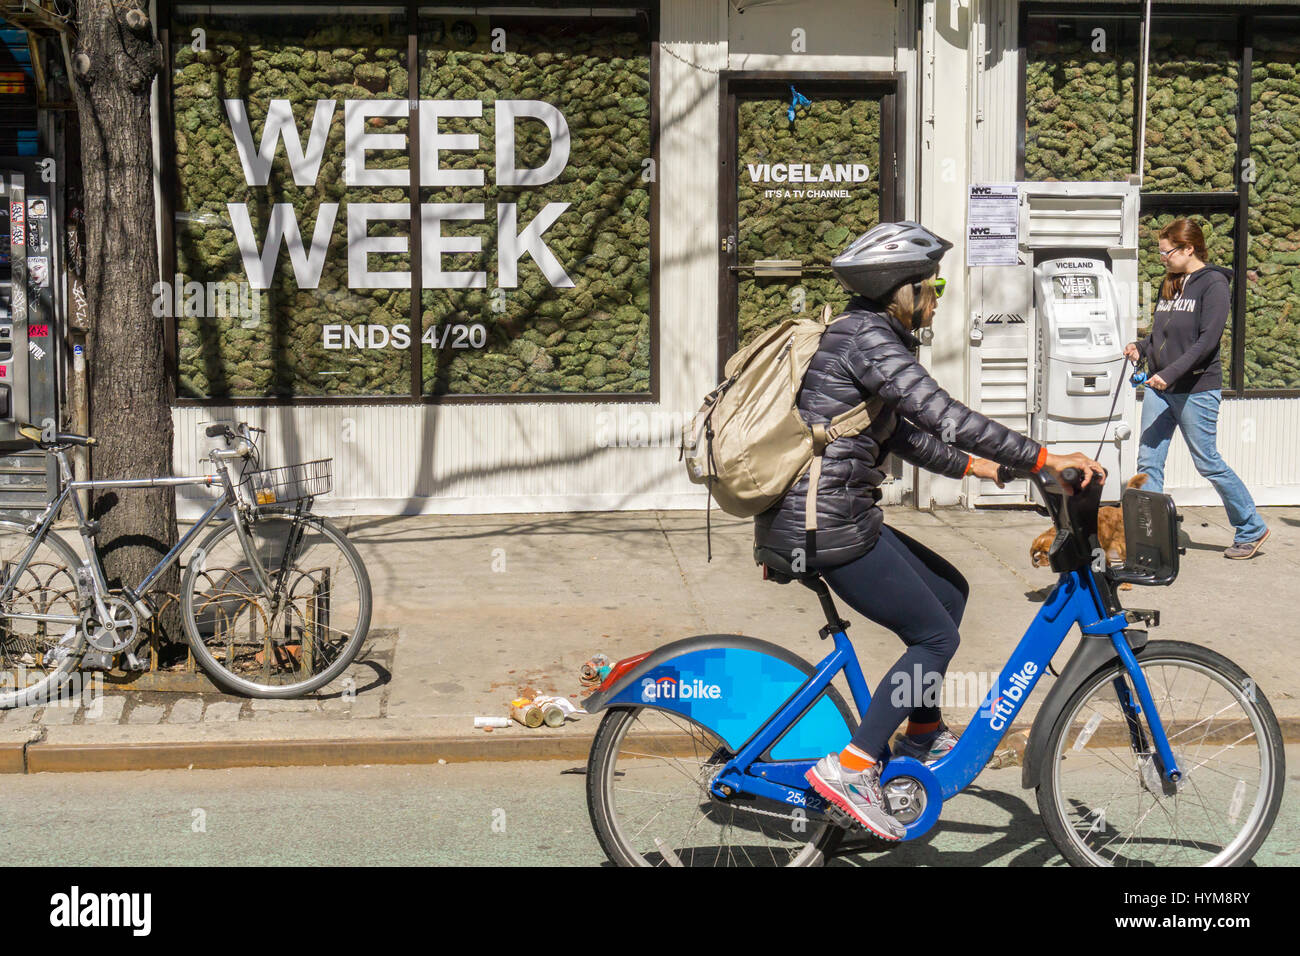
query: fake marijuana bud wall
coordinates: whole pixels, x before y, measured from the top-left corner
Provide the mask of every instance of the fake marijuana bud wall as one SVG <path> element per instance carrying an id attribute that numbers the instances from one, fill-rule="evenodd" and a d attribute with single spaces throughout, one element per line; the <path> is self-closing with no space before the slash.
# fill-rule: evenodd
<path id="1" fill-rule="evenodd" d="M 178 184 L 177 271 L 190 283 L 244 282 L 261 252 L 272 223 L 293 219 L 266 287 L 244 295 L 238 315 L 210 308 L 212 296 L 177 296 L 180 394 L 193 397 L 411 395 L 413 345 L 418 343 L 425 393 L 494 394 L 545 392 L 647 392 L 650 387 L 650 204 L 652 181 L 648 39 L 620 20 L 528 22 L 482 17 L 421 17 L 418 99 L 456 101 L 465 113 L 421 122 L 418 144 L 409 143 L 407 25 L 403 16 L 345 14 L 337 17 L 186 14 L 178 18 L 173 35 L 186 40 L 200 27 L 203 42 L 179 43 L 174 50 L 173 99 Z M 243 102 L 250 138 L 246 151 L 257 153 L 273 101 L 288 101 L 304 161 L 279 139 L 266 182 L 252 184 L 236 145 L 231 99 Z M 410 163 L 418 149 L 423 185 L 415 199 L 424 247 L 422 262 L 411 262 Z M 303 178 L 312 161 L 313 122 L 330 100 L 335 101 L 316 176 Z M 501 169 L 534 170 L 567 151 L 567 161 L 537 182 L 517 186 L 501 179 Z M 560 118 L 552 128 L 527 104 L 503 133 L 497 100 L 536 102 Z M 422 281 L 422 324 L 411 328 L 411 286 Z M 311 247 L 321 215 L 334 217 L 324 250 Z M 345 115 L 360 108 L 367 114 L 349 130 Z M 449 171 L 465 171 L 461 185 L 445 185 Z M 388 115 L 371 101 L 401 101 Z M 301 281 L 319 267 L 317 282 Z"/>

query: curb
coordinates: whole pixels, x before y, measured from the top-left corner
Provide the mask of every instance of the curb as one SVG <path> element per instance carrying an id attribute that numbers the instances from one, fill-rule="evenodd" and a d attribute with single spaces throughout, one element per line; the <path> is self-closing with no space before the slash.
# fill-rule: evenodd
<path id="1" fill-rule="evenodd" d="M 15 742 L 0 744 L 0 773 L 23 773 L 27 772 L 25 755 L 28 744 Z"/>
<path id="2" fill-rule="evenodd" d="M 348 739 L 164 742 L 129 744 L 70 744 L 38 743 L 0 747 L 0 773 L 72 772 L 235 768 L 240 767 L 340 766 L 370 764 L 429 764 L 444 760 L 448 762 L 577 759 L 586 762 L 594 736 L 494 737 L 483 735 L 471 737 L 357 738 Z"/>
<path id="3" fill-rule="evenodd" d="M 482 734 L 476 736 L 172 742 L 95 744 L 91 743 L 63 744 L 43 742 L 0 744 L 0 773 L 83 772 L 194 769 L 228 769 L 245 767 L 348 766 L 367 764 L 430 764 L 439 762 L 542 760 L 587 760 L 595 734 L 528 736 L 493 736 Z M 1279 718 L 1284 745 L 1300 743 L 1300 717 Z M 1011 730 L 1028 730 L 1018 726 Z"/>

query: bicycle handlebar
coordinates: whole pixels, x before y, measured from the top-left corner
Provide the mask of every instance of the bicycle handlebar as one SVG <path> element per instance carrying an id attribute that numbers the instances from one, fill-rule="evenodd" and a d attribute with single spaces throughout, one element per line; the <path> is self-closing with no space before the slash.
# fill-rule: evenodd
<path id="1" fill-rule="evenodd" d="M 255 453 L 256 445 L 252 433 L 263 434 L 265 429 L 252 427 L 243 422 L 239 423 L 236 429 L 232 429 L 228 423 L 218 422 L 208 426 L 204 431 L 208 438 L 223 437 L 230 447 L 226 449 L 215 449 L 210 453 L 212 457 L 221 459 L 248 458 Z"/>
<path id="2" fill-rule="evenodd" d="M 1018 470 L 1005 465 L 998 465 L 998 480 L 1003 483 L 1019 478 L 1025 478 L 1032 481 L 1041 488 L 1046 485 L 1041 473 Z M 1060 480 L 1069 485 L 1072 491 L 1079 492 L 1082 487 L 1083 470 L 1071 467 L 1060 471 Z"/>
<path id="3" fill-rule="evenodd" d="M 1067 495 L 1050 493 L 1047 476 L 1040 472 L 1031 472 L 1000 465 L 997 474 L 999 481 L 1004 483 L 1019 478 L 1028 479 L 1037 489 L 1049 516 L 1058 529 L 1072 525 L 1069 509 L 1066 504 Z M 1060 484 L 1069 485 L 1070 497 L 1083 494 L 1087 490 L 1082 487 L 1084 472 L 1080 469 L 1071 467 L 1064 469 L 1057 476 Z"/>

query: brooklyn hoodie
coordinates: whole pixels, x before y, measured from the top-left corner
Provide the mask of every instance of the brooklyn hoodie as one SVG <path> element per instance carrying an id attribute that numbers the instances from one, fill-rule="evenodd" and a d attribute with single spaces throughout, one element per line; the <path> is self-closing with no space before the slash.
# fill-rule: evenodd
<path id="1" fill-rule="evenodd" d="M 1233 271 L 1216 265 L 1207 265 L 1185 277 L 1182 290 L 1175 298 L 1157 300 L 1151 333 L 1137 343 L 1139 351 L 1147 361 L 1150 372 L 1158 375 L 1168 384 L 1168 391 L 1183 393 L 1220 389 L 1222 385 L 1222 368 L 1220 358 L 1220 344 L 1230 310 L 1230 281 Z"/>

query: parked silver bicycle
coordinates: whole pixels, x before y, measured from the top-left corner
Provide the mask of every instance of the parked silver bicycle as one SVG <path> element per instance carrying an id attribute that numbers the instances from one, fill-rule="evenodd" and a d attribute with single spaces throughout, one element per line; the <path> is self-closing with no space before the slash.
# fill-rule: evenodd
<path id="1" fill-rule="evenodd" d="M 331 490 L 330 459 L 268 469 L 260 467 L 255 429 L 243 423 L 211 425 L 206 431 L 218 446 L 209 453 L 213 475 L 75 482 L 66 453 L 72 446 L 94 446 L 94 438 L 64 432 L 45 437 L 35 425 L 21 428 L 26 448 L 41 448 L 57 459 L 59 492 L 32 524 L 0 520 L 0 709 L 48 701 L 77 667 L 104 667 L 137 648 L 146 636 L 145 625 L 167 598 L 150 592 L 161 575 L 210 524 L 217 523 L 185 562 L 179 595 L 180 615 L 194 658 L 211 679 L 227 691 L 259 698 L 295 698 L 331 683 L 353 662 L 367 635 L 371 613 L 371 588 L 365 566 L 351 543 L 331 522 L 310 512 L 314 498 Z M 110 591 L 95 545 L 98 524 L 87 518 L 76 491 L 181 486 L 220 486 L 223 492 L 157 565 L 135 586 Z M 70 503 L 84 547 L 85 560 L 51 528 L 65 503 Z"/>

